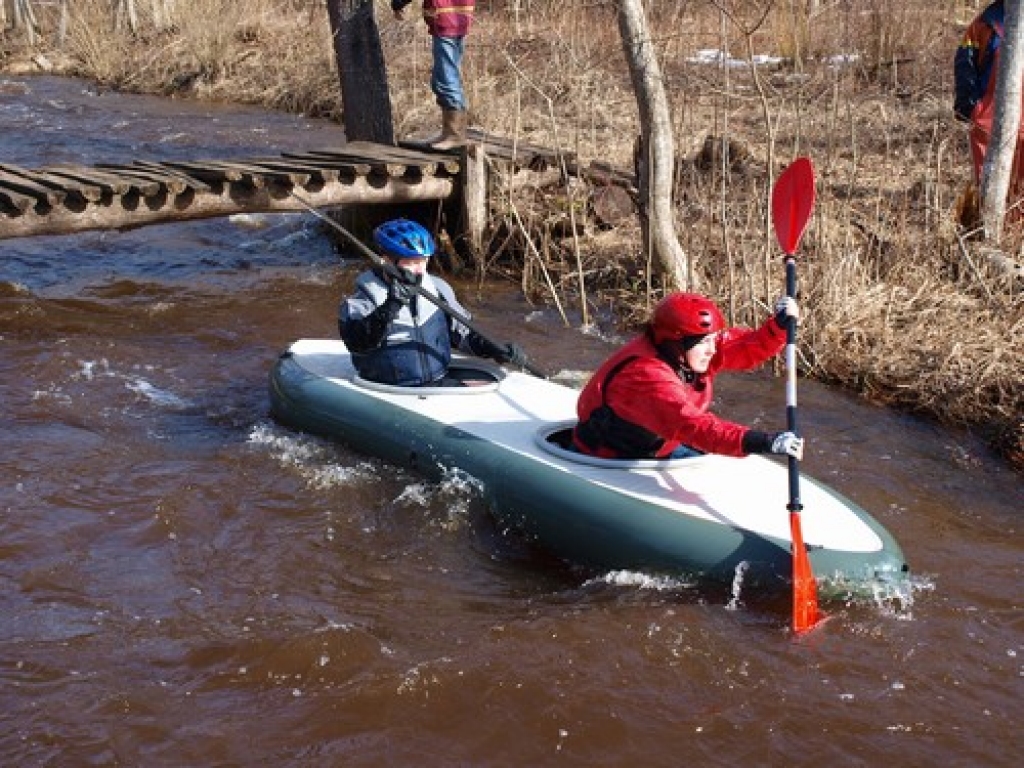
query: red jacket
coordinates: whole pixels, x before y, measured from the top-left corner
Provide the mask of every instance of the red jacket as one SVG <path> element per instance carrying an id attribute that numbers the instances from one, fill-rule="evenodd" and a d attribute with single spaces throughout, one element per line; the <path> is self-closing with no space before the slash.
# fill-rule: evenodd
<path id="1" fill-rule="evenodd" d="M 609 358 L 595 373 L 581 393 L 577 405 L 577 415 L 582 424 L 600 405 L 608 405 L 618 417 L 663 439 L 664 443 L 656 452 L 656 457 L 665 457 L 682 444 L 710 453 L 743 456 L 742 441 L 749 428 L 720 418 L 709 411 L 713 396 L 713 379 L 720 370 L 752 370 L 778 353 L 785 346 L 786 333 L 772 317 L 759 329 L 730 328 L 720 333 L 716 351 L 707 372 L 702 375 L 682 375 L 667 362 L 660 358 L 648 334 L 638 336 Z M 588 451 L 577 431 L 576 445 L 587 452 L 606 457 L 617 457 L 615 452 L 604 447 Z M 621 365 L 605 387 L 609 372 Z"/>
<path id="2" fill-rule="evenodd" d="M 423 0 L 423 18 L 431 35 L 437 37 L 463 37 L 468 33 L 473 19 L 475 0 Z M 392 9 L 397 11 L 410 4 L 411 0 L 392 0 Z"/>

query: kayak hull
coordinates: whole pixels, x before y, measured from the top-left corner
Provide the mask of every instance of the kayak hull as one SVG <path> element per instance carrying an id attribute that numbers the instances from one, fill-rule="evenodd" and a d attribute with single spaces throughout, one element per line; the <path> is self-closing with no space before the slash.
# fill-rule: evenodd
<path id="1" fill-rule="evenodd" d="M 294 343 L 274 364 L 270 377 L 271 412 L 275 419 L 290 427 L 342 441 L 355 449 L 436 479 L 455 468 L 475 478 L 499 524 L 522 532 L 544 548 L 572 562 L 598 568 L 639 570 L 731 581 L 740 569 L 749 583 L 789 582 L 792 563 L 788 503 L 788 475 L 785 465 L 759 456 L 736 458 L 710 455 L 666 461 L 614 461 L 581 456 L 560 445 L 574 422 L 576 390 L 552 382 L 501 369 L 485 361 L 461 358 L 453 364 L 475 387 L 399 388 L 362 381 L 355 373 L 342 341 L 302 340 Z M 890 533 L 858 505 L 810 477 L 801 476 L 802 531 L 815 577 L 844 589 L 902 579 L 909 572 L 902 551 Z"/>

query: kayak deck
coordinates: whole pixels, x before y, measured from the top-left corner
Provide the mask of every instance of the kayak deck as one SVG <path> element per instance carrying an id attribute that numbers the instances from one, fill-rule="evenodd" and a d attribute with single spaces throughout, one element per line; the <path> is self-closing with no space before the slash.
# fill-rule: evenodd
<path id="1" fill-rule="evenodd" d="M 464 385 L 409 388 L 366 382 L 357 376 L 343 342 L 334 340 L 299 340 L 282 356 L 271 379 L 274 413 L 286 423 L 339 438 L 359 449 L 427 471 L 431 465 L 457 466 L 483 482 L 499 517 L 535 532 L 542 545 L 550 540 L 585 557 L 591 551 L 614 555 L 613 536 L 643 539 L 637 546 L 658 550 L 653 560 L 690 557 L 703 568 L 717 557 L 730 558 L 729 546 L 744 552 L 760 540 L 789 551 L 788 474 L 784 464 L 759 456 L 737 458 L 714 455 L 668 460 L 611 460 L 585 456 L 565 448 L 565 435 L 575 423 L 576 390 L 550 381 L 501 368 L 478 358 L 456 358 L 450 374 Z M 803 535 L 819 576 L 906 571 L 901 552 L 886 530 L 862 509 L 824 485 L 804 475 L 801 486 Z M 587 538 L 610 537 L 597 548 L 573 540 L 558 526 L 579 527 Z M 694 544 L 656 541 L 658 536 L 695 537 Z M 722 549 L 721 553 L 705 559 L 700 547 Z M 774 552 L 772 568 L 783 562 Z"/>

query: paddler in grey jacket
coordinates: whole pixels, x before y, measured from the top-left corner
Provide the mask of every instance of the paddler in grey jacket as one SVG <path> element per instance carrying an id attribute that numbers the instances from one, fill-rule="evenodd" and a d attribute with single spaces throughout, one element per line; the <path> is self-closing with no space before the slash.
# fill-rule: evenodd
<path id="1" fill-rule="evenodd" d="M 395 275 L 378 267 L 357 276 L 354 293 L 340 303 L 339 314 L 339 333 L 352 354 L 353 362 L 361 378 L 384 383 L 405 386 L 443 385 L 453 348 L 502 363 L 525 364 L 525 354 L 516 344 L 498 345 L 469 329 L 427 299 L 417 296 L 416 290 L 429 292 L 468 320 L 469 314 L 458 302 L 449 283 L 426 271 L 428 261 L 435 251 L 435 243 L 429 232 L 418 223 L 396 218 L 377 227 L 372 235 L 378 248 L 396 267 Z"/>

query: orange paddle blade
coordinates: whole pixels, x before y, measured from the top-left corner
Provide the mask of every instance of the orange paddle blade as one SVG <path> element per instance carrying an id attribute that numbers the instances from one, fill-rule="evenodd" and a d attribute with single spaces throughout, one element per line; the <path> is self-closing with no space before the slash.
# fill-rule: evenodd
<path id="1" fill-rule="evenodd" d="M 790 515 L 791 534 L 793 550 L 793 629 L 796 634 L 801 634 L 813 628 L 825 616 L 819 612 L 818 605 L 816 581 L 812 571 L 809 559 L 803 539 L 799 513 L 791 510 Z"/>

